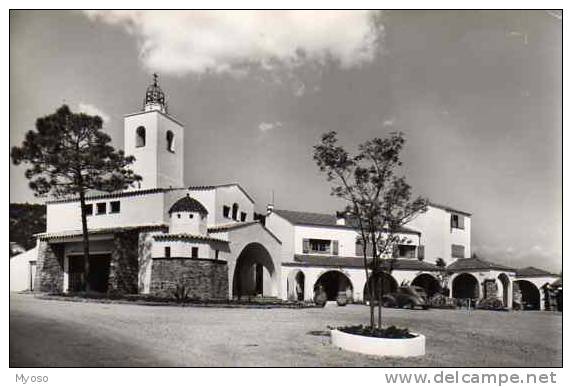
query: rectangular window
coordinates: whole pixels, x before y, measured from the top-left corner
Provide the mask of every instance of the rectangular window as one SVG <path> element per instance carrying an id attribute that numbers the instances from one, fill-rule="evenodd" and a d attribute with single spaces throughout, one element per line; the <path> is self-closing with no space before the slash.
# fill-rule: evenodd
<path id="1" fill-rule="evenodd" d="M 97 203 L 97 215 L 101 215 L 106 214 L 106 203 L 104 202 L 100 203 Z"/>
<path id="2" fill-rule="evenodd" d="M 165 246 L 164 252 L 165 258 L 170 258 L 171 256 L 171 249 L 168 245 L 166 248 Z"/>
<path id="3" fill-rule="evenodd" d="M 241 222 L 245 222 L 247 217 L 247 214 L 245 212 L 241 212 L 240 217 Z"/>
<path id="4" fill-rule="evenodd" d="M 215 260 L 218 260 L 219 258 L 219 250 L 215 250 Z"/>
<path id="5" fill-rule="evenodd" d="M 191 257 L 194 258 L 198 258 L 199 252 L 199 248 L 197 247 L 192 247 L 191 252 Z"/>
<path id="6" fill-rule="evenodd" d="M 398 248 L 398 257 L 403 258 L 415 258 L 416 252 L 416 246 L 412 245 L 399 245 Z"/>
<path id="7" fill-rule="evenodd" d="M 85 209 L 87 217 L 88 216 L 94 215 L 93 214 L 93 204 L 86 204 Z"/>
<path id="8" fill-rule="evenodd" d="M 454 258 L 465 258 L 465 247 L 466 246 L 453 244 L 452 246 L 451 244 L 451 256 Z"/>
<path id="9" fill-rule="evenodd" d="M 310 253 L 330 253 L 331 251 L 331 240 L 311 239 L 309 241 L 309 247 Z"/>
<path id="10" fill-rule="evenodd" d="M 451 214 L 451 228 L 462 229 L 464 229 L 464 218 L 462 215 L 456 214 Z"/>
<path id="11" fill-rule="evenodd" d="M 225 218 L 229 218 L 230 212 L 230 207 L 225 205 L 224 207 L 223 205 L 223 217 Z"/>
<path id="12" fill-rule="evenodd" d="M 110 202 L 110 213 L 119 213 L 120 211 L 120 201 L 114 201 Z"/>

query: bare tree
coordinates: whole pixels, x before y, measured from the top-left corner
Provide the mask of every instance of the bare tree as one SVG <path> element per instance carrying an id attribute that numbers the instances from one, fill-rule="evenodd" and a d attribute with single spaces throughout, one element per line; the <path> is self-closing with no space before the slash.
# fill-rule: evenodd
<path id="1" fill-rule="evenodd" d="M 377 288 L 378 320 L 377 326 L 381 329 L 382 317 L 381 312 L 382 308 L 383 282 L 384 273 L 391 273 L 396 255 L 396 247 L 405 241 L 405 237 L 400 236 L 403 226 L 421 212 L 426 211 L 427 200 L 421 197 L 411 200 L 411 186 L 407 184 L 404 176 L 397 176 L 397 169 L 401 165 L 400 156 L 405 140 L 401 133 L 392 133 L 386 138 L 375 138 L 359 145 L 357 155 L 351 156 L 338 142 L 336 132 L 328 132 L 322 136 L 320 143 L 314 147 L 313 157 L 321 171 L 332 185 L 332 195 L 347 201 L 345 211 L 349 220 L 358 229 L 362 243 L 364 269 L 366 273 L 370 303 L 370 327 L 375 328 L 375 288 Z M 368 262 L 368 246 L 371 246 L 370 258 Z"/>

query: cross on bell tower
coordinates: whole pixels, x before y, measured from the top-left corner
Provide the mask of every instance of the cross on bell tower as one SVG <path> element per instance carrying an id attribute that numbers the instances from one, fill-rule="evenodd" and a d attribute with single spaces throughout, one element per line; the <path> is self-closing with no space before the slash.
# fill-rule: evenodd
<path id="1" fill-rule="evenodd" d="M 158 74 L 153 72 L 153 84 L 147 87 L 144 103 L 144 111 L 158 110 L 163 113 L 167 113 L 167 105 L 165 95 L 158 83 Z"/>
<path id="2" fill-rule="evenodd" d="M 176 188 L 184 187 L 184 126 L 173 117 L 167 114 L 167 107 L 165 95 L 159 85 L 157 73 L 152 73 L 152 83 L 146 88 L 143 110 L 125 116 L 124 125 L 125 153 L 136 157 L 131 169 L 144 178 L 137 189 Z"/>

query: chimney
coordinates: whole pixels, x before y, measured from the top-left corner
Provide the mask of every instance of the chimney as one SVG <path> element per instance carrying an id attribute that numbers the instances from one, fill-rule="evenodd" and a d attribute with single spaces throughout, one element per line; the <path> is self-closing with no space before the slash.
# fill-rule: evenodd
<path id="1" fill-rule="evenodd" d="M 346 222 L 345 215 L 347 215 L 343 212 L 336 212 L 336 225 L 346 225 Z"/>
<path id="2" fill-rule="evenodd" d="M 272 213 L 274 209 L 274 204 L 270 203 L 267 205 L 267 209 L 266 216 L 270 215 Z"/>

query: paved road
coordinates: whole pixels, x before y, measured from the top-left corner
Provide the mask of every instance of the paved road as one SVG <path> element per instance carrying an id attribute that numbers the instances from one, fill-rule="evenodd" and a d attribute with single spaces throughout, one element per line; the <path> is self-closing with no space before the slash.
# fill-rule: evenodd
<path id="1" fill-rule="evenodd" d="M 420 358 L 405 359 L 377 358 L 333 349 L 324 333 L 328 326 L 364 323 L 368 315 L 367 307 L 357 305 L 298 310 L 282 309 L 239 309 L 128 305 L 120 304 L 82 303 L 36 299 L 31 295 L 11 294 L 10 299 L 10 367 L 99 366 L 560 366 L 562 362 L 562 315 L 548 312 L 475 312 L 431 310 L 427 311 L 384 310 L 387 323 L 408 327 L 427 336 L 427 356 Z"/>

